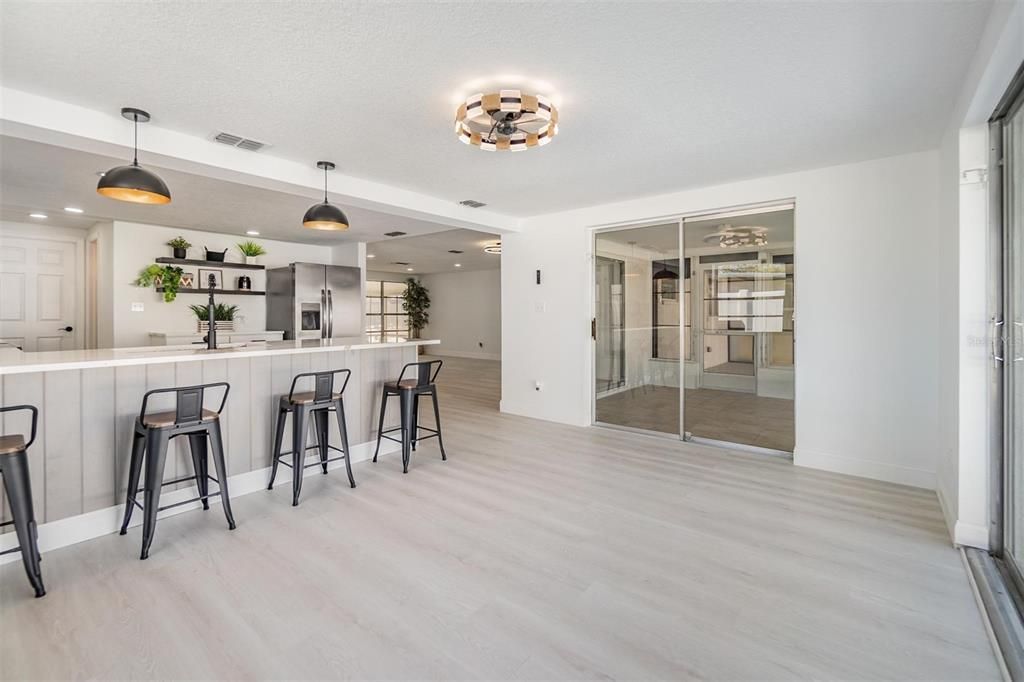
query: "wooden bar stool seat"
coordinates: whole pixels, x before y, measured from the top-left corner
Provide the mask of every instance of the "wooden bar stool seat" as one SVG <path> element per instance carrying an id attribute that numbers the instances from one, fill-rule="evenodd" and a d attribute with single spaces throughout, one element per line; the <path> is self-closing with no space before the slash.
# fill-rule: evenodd
<path id="1" fill-rule="evenodd" d="M 31 429 L 27 444 L 22 434 L 0 436 L 0 473 L 13 520 L 0 524 L 0 526 L 14 525 L 19 546 L 0 553 L 7 554 L 20 551 L 27 576 L 37 598 L 45 595 L 40 566 L 41 558 L 38 548 L 38 532 L 34 514 L 27 450 L 35 440 L 38 418 L 38 409 L 29 405 L 20 405 L 0 408 L 0 413 L 27 411 L 31 413 Z"/>
<path id="2" fill-rule="evenodd" d="M 19 434 L 18 435 L 0 436 L 0 455 L 15 453 L 26 449 L 26 444 L 23 436 Z"/>
<path id="3" fill-rule="evenodd" d="M 201 501 L 205 511 L 209 509 L 209 498 L 219 496 L 230 531 L 236 527 L 231 509 L 227 486 L 227 470 L 220 424 L 220 415 L 226 403 L 230 387 L 225 381 L 201 385 L 150 390 L 144 395 L 140 412 L 135 420 L 125 512 L 120 534 L 126 535 L 134 507 L 139 507 L 143 512 L 143 538 L 140 559 L 146 559 L 154 537 L 157 513 L 170 508 Z M 194 474 L 167 481 L 162 481 L 170 440 L 181 436 L 188 437 Z M 159 502 L 162 487 L 195 480 L 199 496 L 161 508 Z M 146 413 L 150 396 L 171 393 L 175 395 L 175 410 Z M 203 408 L 205 390 L 223 388 L 223 394 L 220 405 L 216 411 Z M 208 452 L 214 463 L 216 478 L 208 475 Z M 211 493 L 207 485 L 211 479 L 218 485 L 218 490 Z M 139 485 L 144 463 L 145 467 L 144 487 L 140 489 Z M 136 497 L 139 492 L 144 492 L 144 504 L 139 504 Z"/>
<path id="4" fill-rule="evenodd" d="M 346 368 L 321 372 L 298 373 L 293 379 L 289 393 L 280 397 L 273 449 L 272 473 L 267 489 L 272 490 L 280 463 L 292 469 L 293 507 L 299 504 L 304 469 L 320 465 L 323 474 L 328 474 L 328 463 L 344 459 L 351 489 L 356 487 L 352 470 L 343 395 L 352 373 Z M 332 411 L 336 417 L 341 443 L 341 448 L 329 445 L 329 422 Z M 292 451 L 281 452 L 288 414 L 292 414 Z M 309 416 L 314 418 L 317 444 L 307 446 L 306 439 Z M 296 392 L 296 385 L 305 378 L 312 378 L 315 390 Z M 319 450 L 320 460 L 305 464 L 306 452 L 312 449 Z M 340 389 L 335 392 L 335 376 L 344 374 L 344 380 Z M 330 457 L 331 450 L 342 454 L 336 457 Z M 285 460 L 290 455 L 291 463 Z"/>

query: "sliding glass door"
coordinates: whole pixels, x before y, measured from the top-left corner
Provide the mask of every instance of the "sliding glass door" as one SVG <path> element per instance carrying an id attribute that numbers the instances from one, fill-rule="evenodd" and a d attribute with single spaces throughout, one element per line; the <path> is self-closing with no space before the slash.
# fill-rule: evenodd
<path id="1" fill-rule="evenodd" d="M 697 291 L 694 312 L 693 345 L 698 351 L 684 363 L 684 429 L 692 438 L 754 447 L 777 452 L 792 453 L 795 443 L 795 396 L 794 205 L 786 204 L 697 216 L 683 220 L 684 255 L 691 268 Z"/>
<path id="2" fill-rule="evenodd" d="M 794 205 L 787 204 L 682 218 L 657 224 L 595 231 L 593 249 L 594 421 L 600 424 L 787 453 L 793 452 L 795 441 L 794 396 L 795 390 Z"/>
<path id="3" fill-rule="evenodd" d="M 1002 532 L 1003 557 L 1023 590 L 1024 564 L 1024 93 L 1012 105 L 994 133 L 1002 136 L 1002 174 L 1004 271 L 1003 275 L 1004 325 L 1004 427 L 1005 431 L 1002 476 L 1003 507 Z"/>
<path id="4" fill-rule="evenodd" d="M 682 340 L 690 325 L 684 321 L 683 296 L 690 291 L 688 269 L 679 261 L 679 221 L 664 224 L 600 231 L 594 235 L 594 318 L 592 324 L 594 348 L 594 422 L 675 436 L 680 436 L 680 381 Z"/>

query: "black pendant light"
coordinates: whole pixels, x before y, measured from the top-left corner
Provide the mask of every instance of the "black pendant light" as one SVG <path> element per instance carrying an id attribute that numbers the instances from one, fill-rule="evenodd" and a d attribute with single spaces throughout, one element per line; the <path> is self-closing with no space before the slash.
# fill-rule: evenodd
<path id="1" fill-rule="evenodd" d="M 166 204 L 171 202 L 171 196 L 167 185 L 156 175 L 140 167 L 137 160 L 138 146 L 138 124 L 148 122 L 151 118 L 147 112 L 133 108 L 122 108 L 121 113 L 123 117 L 134 122 L 135 135 L 133 160 L 130 165 L 120 166 L 111 169 L 102 176 L 97 186 L 97 193 L 115 200 L 137 203 L 152 204 Z"/>
<path id="2" fill-rule="evenodd" d="M 308 229 L 342 231 L 349 229 L 349 221 L 344 212 L 338 207 L 329 203 L 327 195 L 327 172 L 335 168 L 335 163 L 327 161 L 319 161 L 316 166 L 324 171 L 324 201 L 309 208 L 303 217 L 303 226 Z"/>

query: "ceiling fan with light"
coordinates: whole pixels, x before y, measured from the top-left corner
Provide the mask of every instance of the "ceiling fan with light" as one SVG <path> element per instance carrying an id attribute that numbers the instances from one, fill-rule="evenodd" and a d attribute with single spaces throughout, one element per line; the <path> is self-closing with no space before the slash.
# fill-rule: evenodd
<path id="1" fill-rule="evenodd" d="M 759 226 L 742 226 L 736 227 L 727 224 L 719 226 L 718 230 L 707 235 L 702 239 L 709 244 L 717 244 L 723 248 L 757 247 L 768 245 L 767 228 Z"/>
<path id="2" fill-rule="evenodd" d="M 532 147 L 547 145 L 558 132 L 558 111 L 546 96 L 525 94 L 518 90 L 501 90 L 493 93 L 480 93 L 472 95 L 458 108 L 455 121 L 455 132 L 462 143 L 474 145 L 486 151 L 522 151 Z"/>

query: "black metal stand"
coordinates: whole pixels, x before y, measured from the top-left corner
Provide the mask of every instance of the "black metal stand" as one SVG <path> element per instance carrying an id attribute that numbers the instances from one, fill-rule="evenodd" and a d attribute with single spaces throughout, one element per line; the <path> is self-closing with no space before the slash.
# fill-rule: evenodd
<path id="1" fill-rule="evenodd" d="M 41 556 L 38 549 L 38 533 L 34 512 L 27 454 L 28 447 L 34 442 L 37 427 L 38 411 L 35 407 L 27 405 L 19 405 L 0 408 L 0 413 L 23 410 L 32 412 L 30 439 L 26 444 L 22 435 L 0 437 L 0 475 L 2 475 L 4 490 L 11 510 L 12 520 L 4 523 L 0 527 L 14 524 L 19 546 L 0 553 L 7 554 L 20 551 L 27 576 L 37 598 L 46 594 L 41 575 Z"/>

